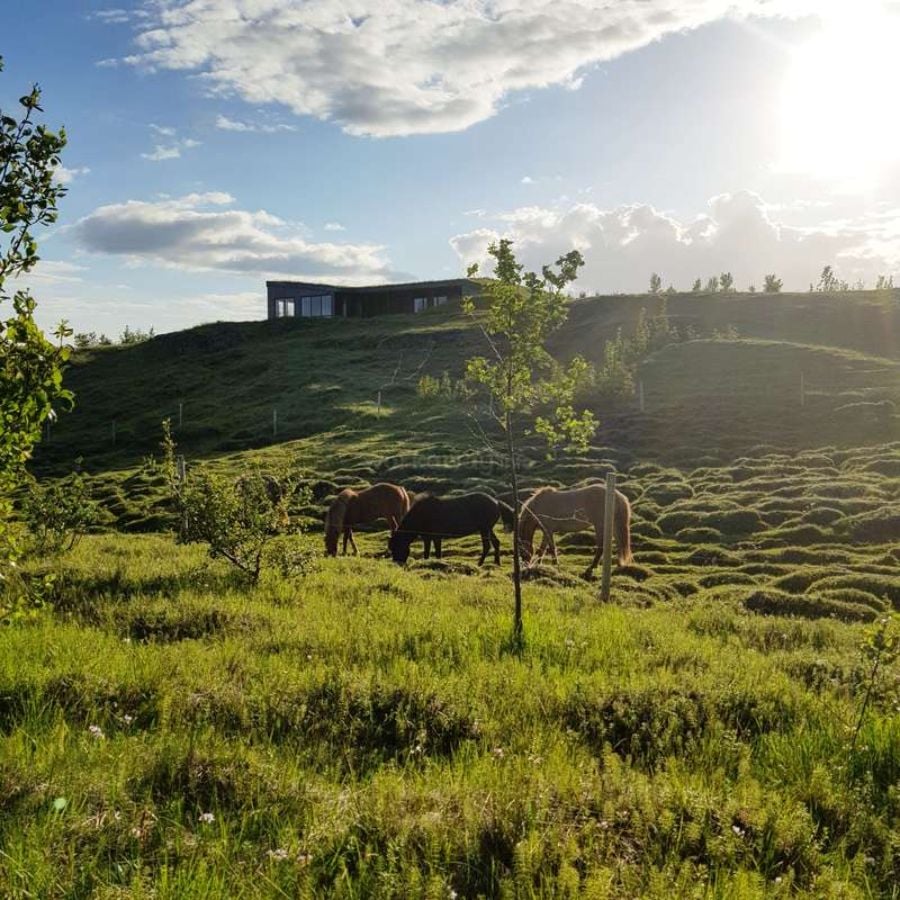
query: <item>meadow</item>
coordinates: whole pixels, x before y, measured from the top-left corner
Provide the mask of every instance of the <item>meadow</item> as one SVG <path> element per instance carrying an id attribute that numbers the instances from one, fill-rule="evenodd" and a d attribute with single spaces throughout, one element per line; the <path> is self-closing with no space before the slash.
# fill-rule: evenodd
<path id="1" fill-rule="evenodd" d="M 300 546 L 320 546 L 323 504 L 342 486 L 390 479 L 416 490 L 502 489 L 500 471 L 453 404 L 416 397 L 418 374 L 458 373 L 478 334 L 451 312 L 372 323 L 287 323 L 209 326 L 129 348 L 92 351 L 70 373 L 80 403 L 41 449 L 37 470 L 56 475 L 82 455 L 106 519 L 66 555 L 28 561 L 30 571 L 53 576 L 45 608 L 30 621 L 0 630 L 0 895 L 15 897 L 728 897 L 900 897 L 900 663 L 888 653 L 874 658 L 870 642 L 900 609 L 900 365 L 896 348 L 898 298 L 680 298 L 669 310 L 696 331 L 650 357 L 641 368 L 646 404 L 598 399 L 598 444 L 579 456 L 529 454 L 525 484 L 590 482 L 614 467 L 634 507 L 634 564 L 615 569 L 611 603 L 600 604 L 596 584 L 577 577 L 591 554 L 585 535 L 561 540 L 562 566 L 537 568 L 525 584 L 525 647 L 511 642 L 510 536 L 502 533 L 504 563 L 477 568 L 474 539 L 445 546 L 445 559 L 399 567 L 382 558 L 385 532 L 362 534 L 359 558 L 322 559 L 301 579 L 269 571 L 255 588 L 197 546 L 176 545 L 161 474 L 141 461 L 159 444 L 158 422 L 188 397 L 186 422 L 176 433 L 190 463 L 235 473 L 250 463 L 295 465 L 312 488 L 312 499 L 293 510 Z M 575 304 L 559 353 L 592 350 L 593 358 L 647 299 L 615 298 Z M 282 434 L 270 432 L 272 405 L 279 407 Z M 112 417 L 120 424 L 115 446 L 106 429 Z"/>

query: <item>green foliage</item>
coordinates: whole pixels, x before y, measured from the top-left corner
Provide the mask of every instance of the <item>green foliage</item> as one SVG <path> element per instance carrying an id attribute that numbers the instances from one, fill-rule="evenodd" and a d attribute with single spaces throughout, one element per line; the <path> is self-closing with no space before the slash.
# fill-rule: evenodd
<path id="1" fill-rule="evenodd" d="M 584 259 L 576 249 L 559 258 L 554 267 L 544 266 L 540 277 L 532 271 L 523 275 L 523 266 L 516 261 L 511 240 L 503 239 L 487 249 L 495 261 L 494 278 L 484 286 L 488 303 L 487 320 L 480 326 L 491 352 L 490 359 L 479 355 L 467 361 L 466 379 L 486 396 L 491 419 L 504 433 L 510 490 L 514 499 L 514 549 L 513 553 L 515 604 L 514 629 L 516 641 L 522 638 L 520 565 L 518 547 L 519 492 L 516 459 L 519 436 L 533 422 L 533 430 L 545 439 L 549 446 L 565 446 L 585 449 L 598 424 L 591 410 L 576 411 L 576 394 L 590 379 L 592 369 L 582 357 L 576 355 L 565 367 L 550 354 L 546 343 L 567 319 L 568 303 L 564 291 L 576 278 Z M 475 309 L 472 299 L 465 299 L 463 309 L 471 315 Z M 475 276 L 478 267 L 471 267 L 469 277 Z"/>
<path id="2" fill-rule="evenodd" d="M 826 265 L 823 269 L 816 287 L 817 291 L 825 293 L 833 293 L 841 291 L 848 291 L 850 288 L 849 283 L 840 279 L 835 275 L 832 265 Z"/>
<path id="3" fill-rule="evenodd" d="M 781 293 L 783 285 L 782 279 L 778 278 L 775 274 L 767 274 L 764 278 L 764 283 L 763 292 L 768 294 Z"/>
<path id="4" fill-rule="evenodd" d="M 721 292 L 729 293 L 734 291 L 734 279 L 731 272 L 723 272 L 719 277 L 719 284 Z"/>
<path id="5" fill-rule="evenodd" d="M 88 481 L 82 472 L 77 471 L 62 479 L 42 481 L 32 478 L 28 482 L 21 504 L 21 514 L 31 536 L 31 551 L 37 555 L 54 554 L 71 549 L 92 525 L 96 524 L 99 518 L 98 505 L 92 500 Z"/>
<path id="6" fill-rule="evenodd" d="M 661 900 L 678 897 L 798 898 L 890 896 L 897 881 L 896 834 L 900 733 L 891 688 L 899 662 L 883 659 L 854 751 L 847 752 L 872 659 L 858 655 L 865 624 L 747 613 L 739 601 L 748 588 L 695 587 L 700 568 L 669 574 L 653 562 L 640 586 L 616 575 L 617 604 L 598 605 L 589 588 L 534 585 L 533 626 L 522 654 L 508 653 L 507 576 L 501 571 L 439 576 L 370 557 L 328 561 L 300 583 L 273 576 L 252 587 L 196 546 L 173 546 L 166 536 L 88 536 L 58 562 L 59 578 L 43 613 L 26 628 L 0 629 L 0 783 L 4 790 L 0 826 L 0 896 L 195 897 L 247 896 L 440 897 L 558 896 Z M 665 482 L 665 470 L 648 468 L 643 479 Z M 682 589 L 664 600 L 662 585 Z"/>
<path id="7" fill-rule="evenodd" d="M 894 286 L 893 275 L 888 276 L 882 275 L 878 275 L 875 288 L 878 291 L 888 291 L 893 290 Z"/>
<path id="8" fill-rule="evenodd" d="M 650 317 L 643 306 L 639 312 L 632 336 L 625 336 L 621 328 L 617 330 L 616 336 L 604 344 L 602 361 L 595 374 L 593 386 L 602 400 L 620 400 L 633 396 L 638 367 L 649 355 L 677 338 L 677 334 L 670 325 L 665 297 L 661 297 L 656 313 Z"/>
<path id="9" fill-rule="evenodd" d="M 453 400 L 464 399 L 467 394 L 467 388 L 464 382 L 452 378 L 449 372 L 445 370 L 439 378 L 424 373 L 419 379 L 416 386 L 416 393 L 419 398 L 426 401 L 439 400 Z"/>
<path id="10" fill-rule="evenodd" d="M 693 283 L 691 289 L 692 293 L 700 293 L 702 290 L 702 283 L 700 278 L 697 278 Z"/>
<path id="11" fill-rule="evenodd" d="M 661 276 L 655 272 L 650 275 L 649 293 L 652 295 L 656 295 L 662 292 L 662 281 Z"/>
<path id="12" fill-rule="evenodd" d="M 286 534 L 291 526 L 287 510 L 287 499 L 294 487 L 288 475 L 276 479 L 257 468 L 241 476 L 237 481 L 200 469 L 183 478 L 179 472 L 175 445 L 170 425 L 167 419 L 163 424 L 163 466 L 180 522 L 178 540 L 183 543 L 205 543 L 211 559 L 223 558 L 232 564 L 253 583 L 258 583 L 271 542 L 278 536 Z M 306 562 L 279 543 L 275 561 L 282 571 L 289 574 L 303 574 L 307 567 Z"/>
<path id="13" fill-rule="evenodd" d="M 154 330 L 152 327 L 146 332 L 139 329 L 132 329 L 127 325 L 120 336 L 119 343 L 124 346 L 139 344 L 151 339 L 155 336 Z"/>
<path id="14" fill-rule="evenodd" d="M 49 342 L 34 320 L 35 300 L 24 289 L 10 293 L 7 282 L 31 271 L 39 259 L 33 229 L 56 222 L 57 203 L 65 190 L 53 179 L 66 140 L 64 132 L 55 133 L 34 121 L 35 114 L 41 112 L 39 88 L 35 87 L 18 101 L 22 111 L 19 117 L 0 110 L 0 590 L 15 576 L 14 561 L 19 551 L 8 524 L 11 513 L 10 497 L 21 479 L 25 463 L 40 436 L 43 423 L 51 414 L 54 405 L 71 402 L 71 394 L 62 387 L 62 367 L 69 353 L 61 341 L 70 333 L 62 326 L 57 332 L 59 347 Z"/>

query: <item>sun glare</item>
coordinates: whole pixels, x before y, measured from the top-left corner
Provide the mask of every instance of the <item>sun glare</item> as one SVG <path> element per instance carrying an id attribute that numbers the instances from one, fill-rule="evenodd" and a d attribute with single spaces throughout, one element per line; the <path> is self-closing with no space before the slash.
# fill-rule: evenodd
<path id="1" fill-rule="evenodd" d="M 888 14 L 880 5 L 859 3 L 852 12 L 828 16 L 821 32 L 795 52 L 781 98 L 781 169 L 820 177 L 844 180 L 859 184 L 875 182 L 888 164 L 900 159 L 900 118 L 896 112 L 897 53 L 900 48 L 900 16 Z"/>

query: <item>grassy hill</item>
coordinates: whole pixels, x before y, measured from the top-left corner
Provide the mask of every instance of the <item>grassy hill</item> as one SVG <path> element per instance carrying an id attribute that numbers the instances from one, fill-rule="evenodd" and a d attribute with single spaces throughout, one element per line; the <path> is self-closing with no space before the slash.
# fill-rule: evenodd
<path id="1" fill-rule="evenodd" d="M 126 525 L 155 528 L 154 492 L 135 471 L 144 457 L 157 451 L 162 418 L 173 418 L 178 443 L 190 462 L 207 459 L 236 471 L 249 460 L 295 460 L 311 475 L 333 484 L 400 478 L 415 489 L 495 488 L 497 473 L 461 404 L 423 401 L 415 393 L 421 374 L 460 376 L 466 358 L 485 350 L 477 325 L 454 310 L 436 310 L 417 316 L 396 316 L 373 320 L 295 321 L 214 324 L 158 337 L 138 346 L 106 348 L 78 354 L 66 380 L 78 397 L 74 412 L 63 416 L 35 457 L 38 472 L 66 472 L 80 456 L 89 472 L 102 473 L 97 490 Z M 687 469 L 771 453 L 792 453 L 824 447 L 878 446 L 900 441 L 900 294 L 856 293 L 841 295 L 679 295 L 667 299 L 668 316 L 684 338 L 649 357 L 639 371 L 645 409 L 640 411 L 638 394 L 614 401 L 588 397 L 600 421 L 596 444 L 584 458 L 547 467 L 538 453 L 525 479 L 564 482 L 602 472 L 604 461 L 626 474 L 639 461 Z M 573 302 L 569 322 L 556 338 L 556 352 L 564 358 L 578 352 L 600 364 L 606 341 L 633 330 L 642 309 L 655 313 L 660 301 L 645 296 L 592 298 Z"/>
<path id="2" fill-rule="evenodd" d="M 66 380 L 77 395 L 76 409 L 63 417 L 38 455 L 38 467 L 64 466 L 80 455 L 90 470 L 132 467 L 157 446 L 161 418 L 184 415 L 178 441 L 191 456 L 232 454 L 300 439 L 303 451 L 315 451 L 315 438 L 377 437 L 389 450 L 391 441 L 427 445 L 449 439 L 462 446 L 469 431 L 458 432 L 457 409 L 438 417 L 415 403 L 415 383 L 420 373 L 460 375 L 466 357 L 485 350 L 476 326 L 457 312 L 440 310 L 421 315 L 354 320 L 221 323 L 165 335 L 136 346 L 105 348 L 78 354 Z M 686 451 L 720 451 L 702 428 L 711 424 L 730 452 L 768 443 L 788 449 L 832 442 L 888 440 L 900 434 L 892 403 L 900 400 L 900 294 L 856 293 L 841 295 L 678 295 L 667 300 L 671 322 L 699 339 L 675 344 L 648 361 L 640 375 L 644 383 L 646 417 L 637 416 L 637 402 L 599 405 L 601 443 L 629 447 L 637 456 L 677 454 L 670 437 L 675 423 Z M 601 362 L 604 345 L 620 328 L 629 333 L 642 307 L 653 313 L 659 301 L 643 296 L 595 298 L 574 302 L 569 321 L 554 343 L 562 358 L 577 353 Z M 809 403 L 799 407 L 801 374 Z M 273 412 L 277 409 L 277 433 L 273 434 Z M 375 405 L 381 391 L 381 416 Z"/>
<path id="3" fill-rule="evenodd" d="M 579 576 L 591 554 L 590 537 L 579 533 L 560 540 L 562 565 L 534 569 L 525 584 L 525 648 L 510 645 L 509 535 L 502 534 L 503 565 L 474 566 L 477 539 L 449 542 L 442 561 L 416 559 L 403 569 L 383 559 L 384 532 L 362 534 L 360 558 L 323 560 L 303 579 L 270 570 L 256 588 L 169 534 L 121 534 L 112 530 L 160 531 L 170 523 L 158 474 L 138 464 L 159 442 L 159 419 L 185 411 L 177 436 L 190 461 L 236 472 L 252 461 L 298 463 L 316 490 L 313 504 L 293 511 L 317 527 L 293 541 L 319 547 L 322 506 L 340 486 L 387 479 L 417 490 L 499 489 L 500 470 L 470 431 L 465 408 L 416 396 L 420 373 L 456 372 L 480 346 L 478 328 L 450 310 L 374 321 L 219 324 L 81 355 L 69 373 L 79 406 L 61 421 L 36 460 L 43 472 L 65 471 L 80 454 L 109 516 L 108 533 L 91 535 L 62 557 L 29 560 L 28 571 L 53 575 L 39 615 L 0 632 L 0 895 L 12 897 L 197 898 L 250 897 L 554 897 L 748 900 L 897 897 L 900 880 L 900 661 L 883 654 L 873 669 L 871 630 L 900 610 L 900 302 L 896 294 L 670 297 L 669 313 L 685 337 L 647 358 L 638 375 L 645 393 L 610 403 L 593 396 L 602 429 L 586 454 L 527 458 L 525 484 L 592 482 L 614 466 L 634 507 L 634 564 L 614 569 L 611 603 L 599 604 L 596 585 Z M 633 328 L 647 296 L 577 301 L 556 350 L 601 361 L 605 341 Z"/>

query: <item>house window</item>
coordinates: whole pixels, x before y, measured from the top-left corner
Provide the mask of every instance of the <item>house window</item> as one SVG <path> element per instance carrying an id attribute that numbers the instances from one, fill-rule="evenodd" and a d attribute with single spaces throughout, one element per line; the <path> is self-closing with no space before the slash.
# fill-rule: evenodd
<path id="1" fill-rule="evenodd" d="M 301 303 L 301 317 L 331 317 L 333 314 L 333 299 L 332 295 L 317 295 L 313 296 L 303 297 Z"/>
<path id="2" fill-rule="evenodd" d="M 427 298 L 414 298 L 413 305 L 414 303 L 414 313 L 418 313 L 422 311 L 427 308 Z"/>
<path id="3" fill-rule="evenodd" d="M 436 306 L 444 305 L 447 301 L 447 296 L 439 296 L 434 298 L 433 304 L 436 308 Z"/>
<path id="4" fill-rule="evenodd" d="M 278 299 L 276 302 L 276 317 L 286 317 L 295 315 L 294 299 Z"/>

